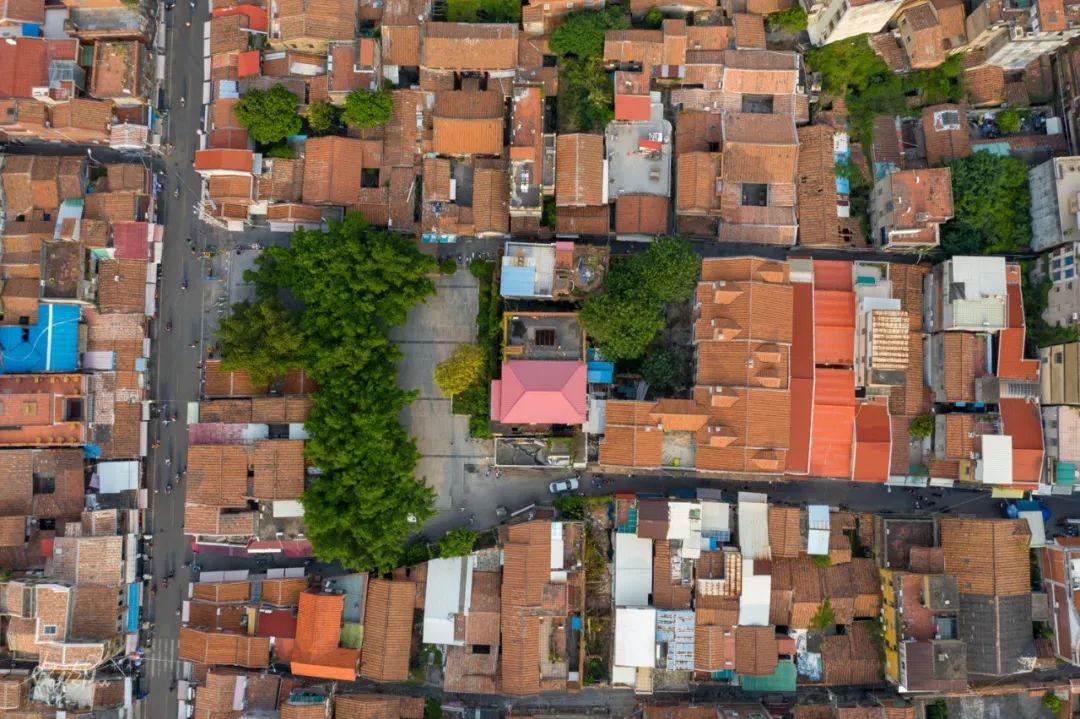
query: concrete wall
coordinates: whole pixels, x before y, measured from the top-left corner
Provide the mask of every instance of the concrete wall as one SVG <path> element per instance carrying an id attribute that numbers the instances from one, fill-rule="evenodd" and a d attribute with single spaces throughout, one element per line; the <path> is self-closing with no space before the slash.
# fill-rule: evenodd
<path id="1" fill-rule="evenodd" d="M 1057 185 L 1055 181 L 1055 160 L 1050 160 L 1029 170 L 1029 186 L 1031 195 L 1032 247 L 1038 251 L 1048 249 L 1061 242 L 1061 227 L 1059 221 L 1058 198 Z"/>
<path id="2" fill-rule="evenodd" d="M 845 12 L 846 0 L 829 0 L 828 4 L 818 5 L 816 10 L 808 12 L 808 33 L 812 44 L 818 46 L 846 39 L 864 33 L 878 33 L 885 27 L 901 4 L 901 0 L 878 0 L 862 6 L 849 6 Z"/>

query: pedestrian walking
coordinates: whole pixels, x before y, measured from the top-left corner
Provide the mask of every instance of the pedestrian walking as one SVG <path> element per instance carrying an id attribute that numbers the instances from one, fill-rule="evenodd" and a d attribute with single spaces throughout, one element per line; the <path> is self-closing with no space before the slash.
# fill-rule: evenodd
<path id="1" fill-rule="evenodd" d="M 171 459 L 170 457 L 166 457 L 164 461 L 165 466 L 170 466 L 171 464 Z"/>

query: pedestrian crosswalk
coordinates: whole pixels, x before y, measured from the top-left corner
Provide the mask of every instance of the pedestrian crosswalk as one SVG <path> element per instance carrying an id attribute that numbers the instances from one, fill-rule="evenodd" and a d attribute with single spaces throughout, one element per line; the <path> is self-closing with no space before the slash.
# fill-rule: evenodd
<path id="1" fill-rule="evenodd" d="M 178 658 L 178 640 L 174 638 L 159 638 L 154 641 L 145 658 L 142 670 L 144 680 L 149 686 L 151 696 L 155 698 L 169 696 L 169 689 L 174 680 L 178 678 L 181 664 Z M 136 704 L 133 719 L 159 719 L 162 715 L 160 710 L 155 711 L 152 701 L 148 698 Z"/>

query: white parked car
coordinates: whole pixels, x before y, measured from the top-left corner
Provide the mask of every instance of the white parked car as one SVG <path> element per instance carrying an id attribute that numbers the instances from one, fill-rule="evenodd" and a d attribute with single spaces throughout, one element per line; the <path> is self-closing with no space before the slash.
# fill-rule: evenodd
<path id="1" fill-rule="evenodd" d="M 573 477 L 553 482 L 549 486 L 549 491 L 553 494 L 557 494 L 577 490 L 579 486 L 579 482 L 577 477 Z"/>

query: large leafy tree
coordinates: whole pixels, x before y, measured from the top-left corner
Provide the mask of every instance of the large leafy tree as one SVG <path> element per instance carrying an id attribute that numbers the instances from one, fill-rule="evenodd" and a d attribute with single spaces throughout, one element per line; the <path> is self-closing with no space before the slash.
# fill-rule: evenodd
<path id="1" fill-rule="evenodd" d="M 610 6 L 602 10 L 585 10 L 569 14 L 551 34 L 550 47 L 552 53 L 559 56 L 571 55 L 581 58 L 597 57 L 603 54 L 605 31 L 630 28 L 630 24 L 619 6 Z"/>
<path id="2" fill-rule="evenodd" d="M 1026 165 L 1018 159 L 981 152 L 977 152 L 967 157 L 947 162 L 952 172 L 954 218 L 943 227 L 943 245 L 946 252 L 972 251 L 975 237 L 981 238 L 981 253 L 1023 252 L 1028 249 L 1031 237 L 1030 220 L 1030 196 Z"/>
<path id="3" fill-rule="evenodd" d="M 437 388 L 446 396 L 456 396 L 477 382 L 483 376 L 486 366 L 486 357 L 485 350 L 477 344 L 461 345 L 445 360 L 436 367 L 434 373 L 434 381 Z"/>
<path id="4" fill-rule="evenodd" d="M 601 351 L 605 358 L 615 361 L 635 359 L 643 355 L 649 345 L 664 326 L 664 317 L 661 304 L 650 298 L 620 293 L 606 292 L 589 298 L 583 304 L 578 316 L 590 340 Z"/>
<path id="5" fill-rule="evenodd" d="M 327 134 L 338 126 L 340 119 L 341 109 L 328 102 L 322 101 L 317 101 L 309 105 L 306 115 L 310 129 L 315 133 L 320 134 Z"/>
<path id="6" fill-rule="evenodd" d="M 387 334 L 392 327 L 403 323 L 409 310 L 435 289 L 426 275 L 435 269 L 433 260 L 420 254 L 406 237 L 372 228 L 358 215 L 352 214 L 326 231 L 297 230 L 290 248 L 272 247 L 265 251 L 248 279 L 255 283 L 258 305 L 286 295 L 300 307 L 289 319 L 302 335 L 301 350 L 294 364 L 302 366 L 319 385 L 306 426 L 309 436 L 305 449 L 308 460 L 322 472 L 302 497 L 308 536 L 322 561 L 339 561 L 350 569 L 384 571 L 397 565 L 414 524 L 431 516 L 432 491 L 414 476 L 419 453 L 399 420 L 400 412 L 414 396 L 396 385 L 396 367 L 401 354 Z M 226 344 L 226 359 L 242 366 L 253 348 Z"/>
<path id="7" fill-rule="evenodd" d="M 303 337 L 292 316 L 277 297 L 265 297 L 253 303 L 245 302 L 234 305 L 231 316 L 222 321 L 218 333 L 220 347 L 225 358 L 223 365 L 226 370 L 246 369 L 256 383 L 262 384 L 283 374 L 300 360 Z"/>
<path id="8" fill-rule="evenodd" d="M 560 98 L 564 104 L 566 116 L 570 119 L 577 130 L 586 132 L 599 131 L 606 127 L 614 117 L 613 106 L 613 86 L 611 78 L 603 66 L 603 58 L 598 56 L 583 58 L 568 56 L 560 60 L 559 74 L 561 91 Z"/>
<path id="9" fill-rule="evenodd" d="M 247 91 L 236 104 L 234 112 L 238 121 L 247 128 L 252 139 L 263 145 L 271 145 L 300 132 L 302 128 L 302 120 L 297 112 L 297 96 L 282 85 L 278 83 L 268 90 L 252 89 Z"/>
<path id="10" fill-rule="evenodd" d="M 386 123 L 391 116 L 393 104 L 390 92 L 383 90 L 374 91 L 361 89 L 349 93 L 346 97 L 342 118 L 348 125 L 358 128 L 372 128 Z"/>
<path id="11" fill-rule="evenodd" d="M 472 551 L 477 539 L 477 535 L 474 531 L 464 528 L 457 528 L 449 532 L 439 545 L 439 555 L 443 558 L 447 558 L 467 555 Z"/>
<path id="12" fill-rule="evenodd" d="M 589 337 L 607 358 L 614 360 L 631 360 L 642 356 L 664 325 L 663 307 L 665 303 L 684 302 L 692 296 L 699 272 L 700 262 L 687 241 L 670 236 L 654 242 L 645 253 L 613 263 L 604 281 L 604 293 L 587 298 L 582 307 L 580 319 Z"/>

